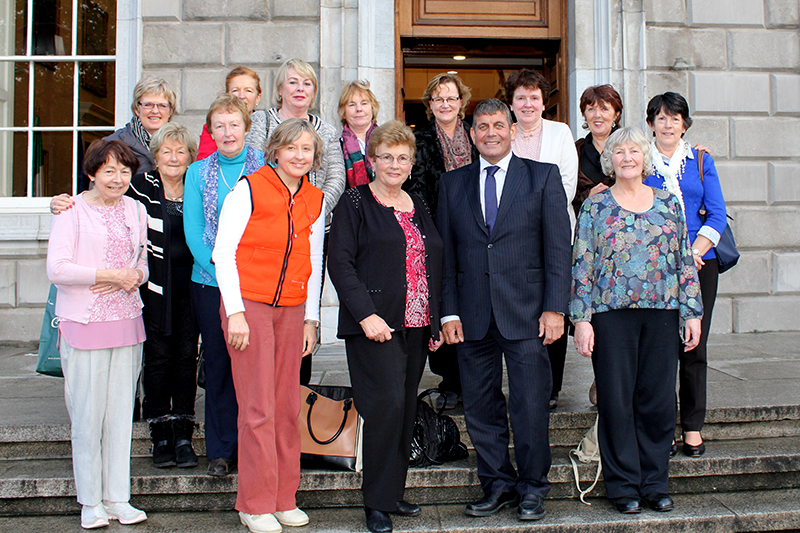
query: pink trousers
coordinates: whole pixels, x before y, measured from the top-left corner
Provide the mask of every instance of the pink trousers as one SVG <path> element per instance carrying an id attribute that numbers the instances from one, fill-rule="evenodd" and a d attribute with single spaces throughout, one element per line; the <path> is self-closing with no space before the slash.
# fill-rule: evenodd
<path id="1" fill-rule="evenodd" d="M 236 509 L 249 514 L 265 514 L 296 509 L 295 497 L 300 483 L 300 436 L 298 420 L 300 408 L 299 373 L 302 352 L 304 305 L 289 307 L 276 307 L 244 299 L 245 317 L 250 329 L 250 345 L 241 352 L 228 345 L 238 406 L 238 485 Z M 221 309 L 222 327 L 227 340 L 228 321 L 223 303 Z"/>

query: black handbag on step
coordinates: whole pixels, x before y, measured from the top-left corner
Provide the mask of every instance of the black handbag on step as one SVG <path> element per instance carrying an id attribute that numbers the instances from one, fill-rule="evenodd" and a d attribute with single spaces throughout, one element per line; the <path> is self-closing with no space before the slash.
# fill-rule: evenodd
<path id="1" fill-rule="evenodd" d="M 423 467 L 433 465 L 440 465 L 445 462 L 461 460 L 467 458 L 468 454 L 466 446 L 461 442 L 459 429 L 451 417 L 435 411 L 426 400 L 433 394 L 441 393 L 438 388 L 426 390 L 419 394 L 417 401 L 417 413 L 414 426 L 409 465 L 413 467 Z"/>

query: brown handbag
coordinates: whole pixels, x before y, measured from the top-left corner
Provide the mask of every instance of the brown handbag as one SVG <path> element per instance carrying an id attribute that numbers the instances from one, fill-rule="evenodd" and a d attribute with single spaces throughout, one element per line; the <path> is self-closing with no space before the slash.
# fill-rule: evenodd
<path id="1" fill-rule="evenodd" d="M 359 416 L 355 408 L 350 387 L 309 385 L 301 387 L 301 407 L 299 417 L 301 440 L 301 461 L 304 467 L 315 468 L 361 471 L 363 419 Z"/>

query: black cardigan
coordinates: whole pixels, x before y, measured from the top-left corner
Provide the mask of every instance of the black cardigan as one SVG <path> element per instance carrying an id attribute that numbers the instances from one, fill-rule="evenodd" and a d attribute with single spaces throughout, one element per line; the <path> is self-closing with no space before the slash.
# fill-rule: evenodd
<path id="1" fill-rule="evenodd" d="M 394 216 L 394 210 L 383 206 L 376 201 L 367 184 L 346 190 L 336 207 L 331 228 L 327 267 L 331 279 L 339 297 L 339 314 L 338 337 L 343 338 L 350 335 L 365 335 L 358 322 L 374 313 L 384 319 L 388 326 L 397 330 L 404 328 L 406 301 L 406 242 L 404 232 Z M 426 271 L 428 283 L 431 330 L 432 337 L 438 340 L 442 279 L 443 244 L 427 208 L 420 198 L 412 194 L 415 211 L 413 221 L 422 234 L 425 244 Z"/>
<path id="2" fill-rule="evenodd" d="M 416 152 L 415 163 L 409 180 L 404 184 L 403 189 L 420 196 L 427 204 L 432 217 L 435 221 L 438 208 L 439 180 L 442 174 L 446 171 L 443 151 L 439 142 L 434 119 L 425 127 L 415 132 L 416 144 Z M 472 147 L 472 161 L 477 161 L 479 156 L 478 152 L 473 143 L 470 133 L 470 125 L 462 120 L 463 125 L 467 131 L 467 136 Z"/>
<path id="3" fill-rule="evenodd" d="M 148 215 L 148 254 L 149 280 L 140 292 L 144 304 L 143 317 L 150 328 L 165 335 L 172 334 L 172 304 L 173 284 L 184 284 L 187 292 L 191 279 L 172 280 L 171 251 L 171 235 L 170 218 L 166 212 L 166 203 L 160 176 L 156 170 L 150 173 L 138 174 L 132 178 L 126 194 L 142 203 L 145 207 Z M 193 314 L 193 309 L 189 308 L 184 311 Z M 183 251 L 188 253 L 188 245 L 182 243 L 187 249 Z"/>

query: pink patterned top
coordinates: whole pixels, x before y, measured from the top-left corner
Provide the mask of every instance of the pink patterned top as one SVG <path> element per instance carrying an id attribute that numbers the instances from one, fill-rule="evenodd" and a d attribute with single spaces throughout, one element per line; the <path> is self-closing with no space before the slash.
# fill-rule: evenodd
<path id="1" fill-rule="evenodd" d="M 100 349 L 115 346 L 124 346 L 137 344 L 143 342 L 145 337 L 137 290 L 130 293 L 120 290 L 107 294 L 99 293 L 90 311 L 89 323 L 85 324 L 64 320 L 60 321 L 60 330 L 64 338 L 71 347 L 82 349 Z M 105 269 L 119 269 L 126 268 L 132 255 L 137 251 L 130 239 L 130 232 L 125 220 L 124 204 L 120 202 L 112 207 L 88 206 L 97 213 L 103 218 L 109 234 L 105 244 Z"/>
<path id="2" fill-rule="evenodd" d="M 406 245 L 406 274 L 407 282 L 406 301 L 404 325 L 408 327 L 424 327 L 430 325 L 427 276 L 425 258 L 425 242 L 419 229 L 413 222 L 414 210 L 405 212 L 394 209 L 394 214 L 405 235 Z M 380 201 L 373 193 L 376 201 L 385 207 L 389 207 Z"/>

